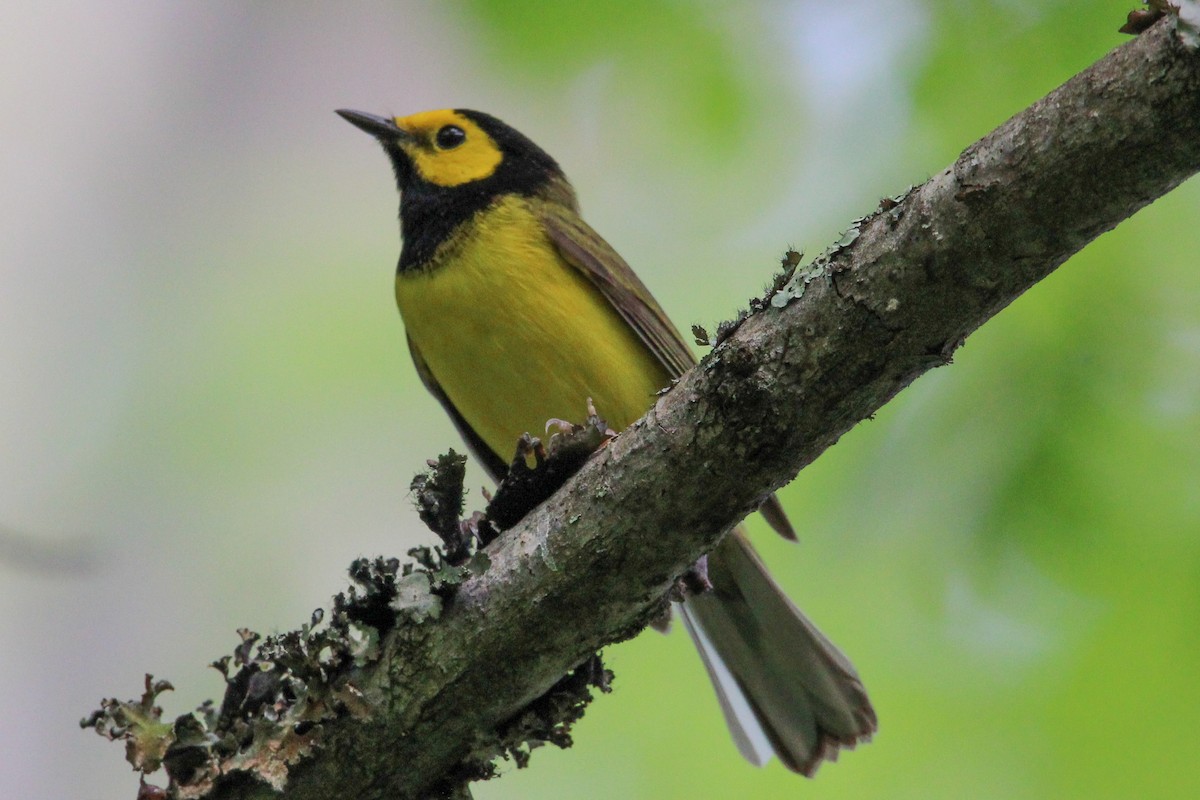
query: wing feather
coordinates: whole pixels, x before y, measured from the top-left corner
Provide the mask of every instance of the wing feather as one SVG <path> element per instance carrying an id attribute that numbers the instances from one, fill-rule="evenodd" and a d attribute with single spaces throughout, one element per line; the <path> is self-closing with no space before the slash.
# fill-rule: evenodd
<path id="1" fill-rule="evenodd" d="M 550 239 L 565 261 L 589 279 L 670 373 L 676 379 L 697 363 L 692 352 L 649 291 L 619 254 L 579 216 L 558 203 L 546 203 L 539 208 L 541 221 Z"/>
<path id="2" fill-rule="evenodd" d="M 545 202 L 539 209 L 540 219 L 551 241 L 565 261 L 590 280 L 675 379 L 696 364 L 696 359 L 676 328 L 649 291 L 620 255 L 572 209 L 556 202 Z M 760 510 L 773 529 L 786 539 L 795 540 L 796 534 L 773 493 L 767 498 Z"/>
<path id="3" fill-rule="evenodd" d="M 415 368 L 425 388 L 439 401 L 473 454 L 492 479 L 498 483 L 507 473 L 508 465 L 504 458 L 492 450 L 466 421 L 445 393 L 410 337 L 406 337 Z"/>

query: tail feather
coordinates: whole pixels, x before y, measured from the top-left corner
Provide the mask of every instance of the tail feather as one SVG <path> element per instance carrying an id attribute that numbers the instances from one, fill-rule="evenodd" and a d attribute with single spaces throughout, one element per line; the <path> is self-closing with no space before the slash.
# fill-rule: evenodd
<path id="1" fill-rule="evenodd" d="M 791 523 L 787 517 L 779 500 L 775 494 L 771 494 L 759 508 L 759 512 L 771 527 L 775 531 L 784 538 L 791 541 L 797 541 L 797 535 Z"/>
<path id="2" fill-rule="evenodd" d="M 733 737 L 744 757 L 761 766 L 773 752 L 792 770 L 811 777 L 822 760 L 836 758 L 838 749 L 869 739 L 878 721 L 860 679 L 848 659 L 802 614 L 773 582 L 742 532 L 735 529 L 709 557 L 708 574 L 714 590 L 687 598 L 681 614 L 708 670 Z"/>
<path id="3" fill-rule="evenodd" d="M 755 710 L 701 626 L 694 618 L 688 604 L 684 603 L 679 609 L 681 618 L 695 644 L 715 689 L 728 728 L 741 755 L 756 766 L 764 766 L 774 753 L 774 748 L 764 729 L 758 722 Z"/>

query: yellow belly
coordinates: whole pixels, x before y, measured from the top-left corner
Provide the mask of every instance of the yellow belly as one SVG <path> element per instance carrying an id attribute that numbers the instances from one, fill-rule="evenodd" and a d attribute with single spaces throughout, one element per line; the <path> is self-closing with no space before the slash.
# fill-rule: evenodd
<path id="1" fill-rule="evenodd" d="M 507 460 L 514 451 L 517 438 L 525 432 L 542 435 L 548 418 L 583 421 L 589 396 L 601 417 L 619 431 L 647 411 L 655 393 L 669 382 L 668 374 L 602 295 L 585 277 L 561 259 L 536 222 L 524 198 L 510 197 L 479 217 L 476 235 L 459 238 L 438 266 L 422 273 L 397 275 L 396 299 L 408 333 L 449 400 L 490 449 Z"/>

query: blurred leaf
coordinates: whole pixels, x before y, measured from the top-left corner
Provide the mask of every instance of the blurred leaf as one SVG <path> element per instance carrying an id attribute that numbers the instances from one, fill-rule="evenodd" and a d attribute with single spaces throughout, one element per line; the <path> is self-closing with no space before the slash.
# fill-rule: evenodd
<path id="1" fill-rule="evenodd" d="M 613 91 L 639 97 L 649 121 L 687 131 L 688 139 L 700 139 L 722 154 L 728 154 L 751 126 L 747 96 L 754 92 L 753 75 L 739 73 L 733 43 L 706 14 L 707 7 L 669 2 L 628 0 L 619 1 L 589 0 L 570 3 L 547 3 L 536 0 L 475 0 L 466 4 L 478 21 L 478 32 L 493 60 L 523 74 L 523 79 L 553 84 L 573 80 L 586 70 L 601 65 L 612 65 L 616 73 Z M 647 120 L 617 120 L 612 123 L 620 127 Z"/>

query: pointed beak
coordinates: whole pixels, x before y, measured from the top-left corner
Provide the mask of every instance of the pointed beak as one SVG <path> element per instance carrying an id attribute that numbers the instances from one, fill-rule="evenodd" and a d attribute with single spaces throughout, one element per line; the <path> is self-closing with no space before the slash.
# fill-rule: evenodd
<path id="1" fill-rule="evenodd" d="M 346 109 L 340 109 L 335 112 L 344 119 L 370 135 L 384 142 L 407 141 L 412 139 L 411 134 L 397 126 L 394 120 L 358 111 Z"/>

